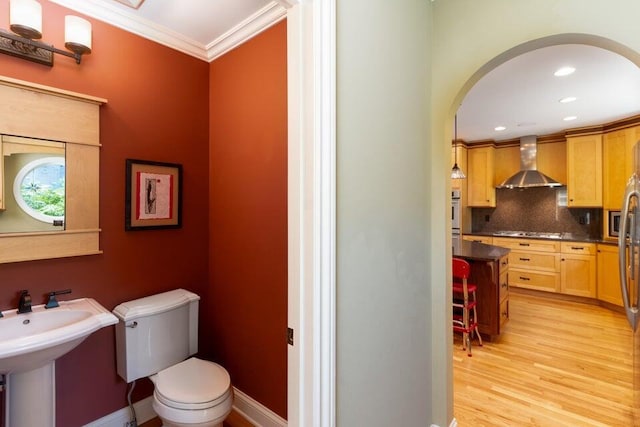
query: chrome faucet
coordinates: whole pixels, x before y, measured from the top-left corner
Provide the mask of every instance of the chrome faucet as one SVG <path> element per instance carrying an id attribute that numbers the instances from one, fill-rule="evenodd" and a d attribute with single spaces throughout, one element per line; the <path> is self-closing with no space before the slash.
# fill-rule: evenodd
<path id="1" fill-rule="evenodd" d="M 17 313 L 19 314 L 31 312 L 32 311 L 31 304 L 31 297 L 28 291 L 29 290 L 22 290 L 20 294 L 20 296 Z"/>

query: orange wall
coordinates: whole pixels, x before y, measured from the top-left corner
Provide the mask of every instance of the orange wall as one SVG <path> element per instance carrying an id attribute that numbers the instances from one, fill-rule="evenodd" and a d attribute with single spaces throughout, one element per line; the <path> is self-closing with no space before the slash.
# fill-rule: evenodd
<path id="1" fill-rule="evenodd" d="M 212 310 L 205 294 L 208 280 L 209 114 L 209 64 L 90 18 L 93 25 L 93 52 L 78 67 L 72 59 L 56 55 L 54 68 L 51 68 L 0 54 L 0 74 L 11 77 L 106 98 L 109 102 L 101 110 L 101 163 L 100 214 L 102 255 L 7 264 L 0 264 L 0 310 L 16 308 L 19 289 L 30 289 L 34 303 L 44 303 L 46 293 L 52 290 L 73 288 L 70 298 L 93 297 L 109 309 L 126 300 L 182 286 L 203 296 L 201 312 Z M 67 427 L 80 426 L 126 406 L 126 385 L 115 373 L 115 352 L 113 326 L 98 332 L 56 363 L 57 385 L 57 425 Z M 131 158 L 182 163 L 184 170 L 182 229 L 124 232 L 124 190 L 125 160 Z M 70 11 L 50 2 L 43 2 L 44 40 L 62 48 L 64 14 Z M 149 395 L 150 387 L 146 379 L 135 391 L 134 401 Z M 0 17 L 8 17 L 8 0 L 0 2 Z M 201 324 L 201 337 L 210 336 L 210 326 Z M 9 22 L 0 22 L 0 27 L 7 28 Z M 74 123 L 60 123 L 72 127 Z"/>
<path id="2" fill-rule="evenodd" d="M 209 195 L 210 217 L 210 294 L 212 305 L 206 316 L 213 328 L 207 350 L 229 370 L 235 386 L 286 419 L 287 345 L 287 128 L 286 23 L 282 22 L 214 61 L 210 69 L 210 186 Z"/>

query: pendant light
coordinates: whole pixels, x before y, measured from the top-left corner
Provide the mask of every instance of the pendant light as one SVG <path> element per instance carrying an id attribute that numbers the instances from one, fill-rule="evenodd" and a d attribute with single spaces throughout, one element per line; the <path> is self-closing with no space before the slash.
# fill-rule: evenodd
<path id="1" fill-rule="evenodd" d="M 454 128 L 454 144 L 455 160 L 454 165 L 451 172 L 451 179 L 465 179 L 466 175 L 464 173 L 460 168 L 457 163 L 457 113 L 455 117 Z"/>

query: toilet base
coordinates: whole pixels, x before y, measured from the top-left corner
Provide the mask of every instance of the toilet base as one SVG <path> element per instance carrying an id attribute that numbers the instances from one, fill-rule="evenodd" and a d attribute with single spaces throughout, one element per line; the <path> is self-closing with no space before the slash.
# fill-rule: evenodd
<path id="1" fill-rule="evenodd" d="M 231 412 L 233 401 L 233 391 L 230 387 L 225 394 L 225 398 L 215 406 L 211 408 L 200 410 L 182 410 L 169 407 L 158 401 L 155 395 L 152 404 L 154 410 L 163 423 L 163 427 L 222 427 L 223 422 Z"/>
<path id="2" fill-rule="evenodd" d="M 162 427 L 223 427 L 223 423 L 221 422 L 217 424 L 212 425 L 208 423 L 190 424 L 172 424 L 174 423 L 167 424 L 163 421 Z"/>

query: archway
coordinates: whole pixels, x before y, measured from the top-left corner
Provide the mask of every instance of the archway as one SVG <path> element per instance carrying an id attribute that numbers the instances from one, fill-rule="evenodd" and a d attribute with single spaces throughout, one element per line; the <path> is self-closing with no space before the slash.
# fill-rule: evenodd
<path id="1" fill-rule="evenodd" d="M 632 49 L 616 41 L 595 35 L 570 33 L 571 34 L 559 34 L 541 38 L 518 45 L 496 56 L 476 70 L 462 86 L 458 92 L 448 114 L 448 119 L 452 121 L 457 108 L 473 86 L 492 70 L 511 59 L 535 50 L 547 47 L 569 44 L 579 44 L 602 48 L 626 58 L 640 68 L 640 54 Z"/>

